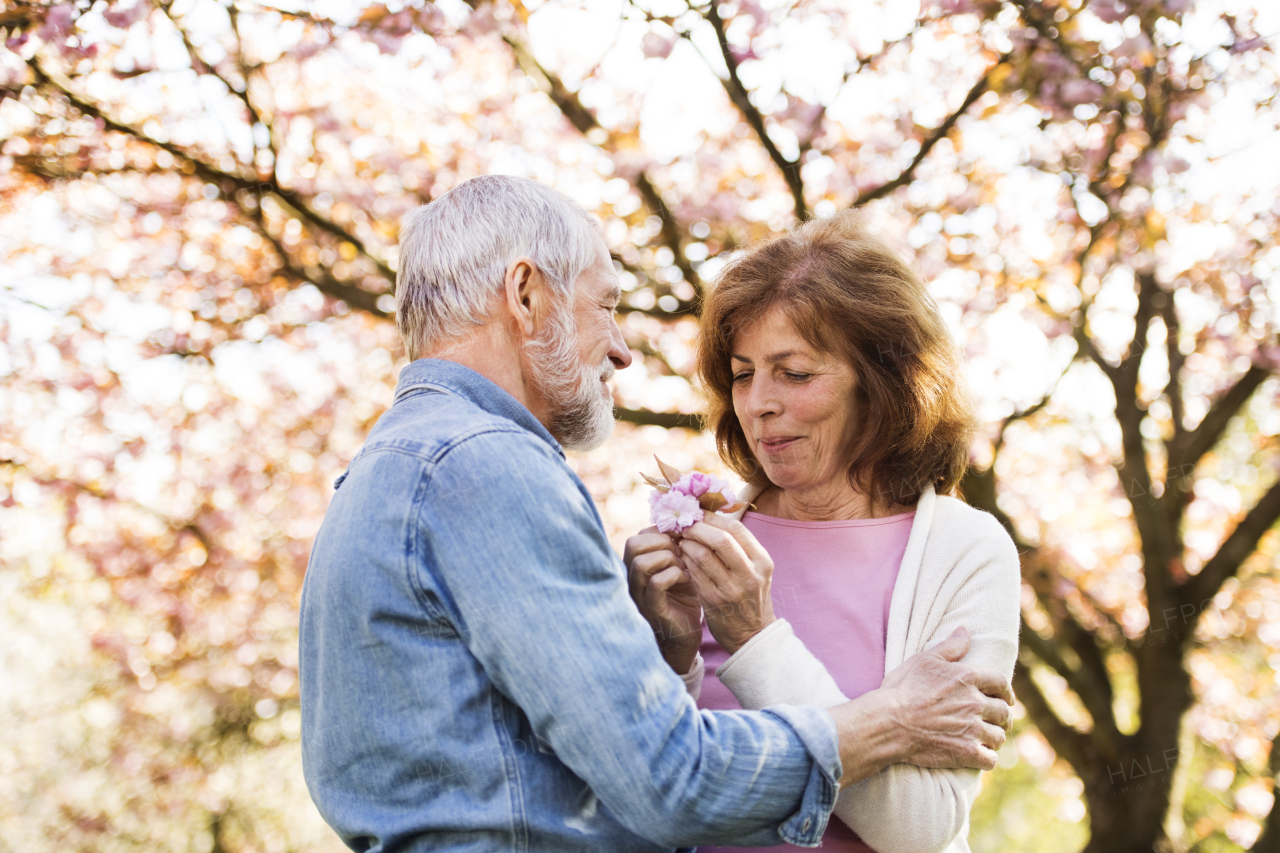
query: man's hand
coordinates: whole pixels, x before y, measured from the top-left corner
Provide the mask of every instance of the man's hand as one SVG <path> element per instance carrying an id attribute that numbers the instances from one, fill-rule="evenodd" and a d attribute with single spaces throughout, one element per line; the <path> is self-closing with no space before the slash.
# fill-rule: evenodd
<path id="1" fill-rule="evenodd" d="M 880 688 L 829 711 L 837 721 L 844 772 L 842 787 L 864 779 L 890 764 L 904 762 L 923 767 L 993 769 L 1011 719 L 1012 689 L 998 672 L 977 669 L 958 662 L 968 650 L 970 642 L 968 631 L 960 627 L 946 640 L 910 658 L 887 676 Z"/>
<path id="2" fill-rule="evenodd" d="M 887 676 L 881 688 L 892 692 L 900 705 L 899 720 L 910 742 L 910 754 L 903 760 L 921 767 L 994 769 L 997 760 L 996 751 L 1003 745 L 1011 720 L 1012 690 L 1000 673 L 972 668 L 959 662 L 971 645 L 968 631 L 959 627 L 948 639 L 910 658 Z"/>
<path id="3" fill-rule="evenodd" d="M 696 591 L 685 570 L 685 565 L 671 537 L 658 531 L 656 527 L 649 527 L 626 541 L 623 560 L 628 569 L 629 589 L 632 599 L 653 630 L 664 658 L 677 674 L 685 675 L 693 665 L 702 637 L 701 624 L 702 610 Z"/>

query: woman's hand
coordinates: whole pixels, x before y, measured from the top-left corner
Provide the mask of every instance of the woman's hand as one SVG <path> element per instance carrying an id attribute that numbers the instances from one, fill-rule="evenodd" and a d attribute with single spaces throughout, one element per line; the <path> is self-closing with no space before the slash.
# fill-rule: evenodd
<path id="1" fill-rule="evenodd" d="M 715 513 L 707 513 L 703 521 L 695 524 L 684 532 L 678 546 L 686 568 L 696 588 L 712 635 L 725 650 L 733 654 L 757 633 L 775 621 L 771 597 L 772 559 L 746 527 L 740 521 Z"/>
<path id="2" fill-rule="evenodd" d="M 684 675 L 692 668 L 702 636 L 701 625 L 702 607 L 672 538 L 651 526 L 626 541 L 623 560 L 628 569 L 629 588 L 632 599 L 653 629 L 664 658 L 677 674 Z"/>

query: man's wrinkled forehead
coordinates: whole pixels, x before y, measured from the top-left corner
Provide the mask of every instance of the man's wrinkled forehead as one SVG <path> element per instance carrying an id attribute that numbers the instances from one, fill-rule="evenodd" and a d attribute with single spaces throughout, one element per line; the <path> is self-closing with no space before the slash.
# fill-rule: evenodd
<path id="1" fill-rule="evenodd" d="M 600 244 L 601 251 L 595 263 L 580 276 L 577 289 L 579 298 L 595 299 L 615 306 L 620 302 L 622 294 L 621 282 L 611 256 L 601 239 Z"/>

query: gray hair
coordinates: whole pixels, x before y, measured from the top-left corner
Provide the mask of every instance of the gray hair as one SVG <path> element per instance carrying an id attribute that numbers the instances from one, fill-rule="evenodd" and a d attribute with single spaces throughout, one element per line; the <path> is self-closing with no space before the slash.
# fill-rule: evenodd
<path id="1" fill-rule="evenodd" d="M 561 193 L 535 181 L 512 176 L 490 175 L 469 179 L 428 204 L 412 210 L 402 221 L 396 293 L 396 323 L 411 360 L 424 357 L 440 344 L 485 321 L 501 292 L 508 266 L 521 256 L 529 256 L 562 300 L 570 296 L 574 281 L 597 259 L 599 226 L 583 208 Z"/>

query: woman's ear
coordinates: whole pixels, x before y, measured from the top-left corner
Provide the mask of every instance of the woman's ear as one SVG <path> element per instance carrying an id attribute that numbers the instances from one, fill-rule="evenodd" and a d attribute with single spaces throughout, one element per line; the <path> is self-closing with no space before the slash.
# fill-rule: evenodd
<path id="1" fill-rule="evenodd" d="M 508 312 L 520 336 L 527 338 L 535 337 L 552 310 L 553 295 L 544 276 L 533 260 L 527 257 L 521 257 L 511 263 L 507 269 L 504 281 L 504 290 Z"/>

